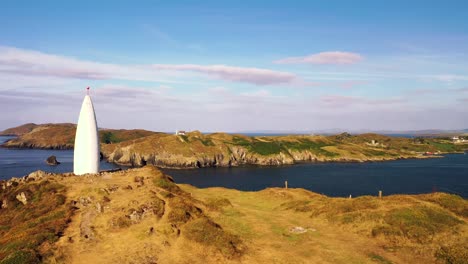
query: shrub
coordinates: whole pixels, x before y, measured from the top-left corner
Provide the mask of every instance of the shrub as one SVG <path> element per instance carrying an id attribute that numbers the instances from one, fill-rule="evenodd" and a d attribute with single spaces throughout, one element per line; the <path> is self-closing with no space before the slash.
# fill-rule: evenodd
<path id="1" fill-rule="evenodd" d="M 157 178 L 153 180 L 154 185 L 167 191 L 176 193 L 180 192 L 180 188 L 173 182 L 165 178 Z"/>
<path id="2" fill-rule="evenodd" d="M 213 210 L 219 210 L 223 208 L 223 207 L 232 206 L 231 202 L 228 199 L 224 198 L 210 198 L 206 203 L 207 207 Z"/>
<path id="3" fill-rule="evenodd" d="M 1 190 L 1 195 L 9 200 L 9 207 L 1 210 L 0 217 L 0 226 L 9 227 L 0 229 L 0 263 L 33 263 L 38 262 L 38 260 L 51 254 L 51 249 L 48 247 L 42 247 L 40 245 L 51 244 L 58 240 L 69 221 L 72 214 L 72 208 L 65 204 L 65 186 L 59 184 L 52 181 L 45 180 L 37 183 L 33 182 L 21 184 L 15 187 L 11 187 L 5 190 Z M 26 205 L 14 202 L 16 195 L 22 192 L 27 193 L 28 201 Z"/>
<path id="4" fill-rule="evenodd" d="M 9 255 L 4 259 L 0 261 L 0 264 L 21 264 L 26 263 L 31 264 L 40 263 L 40 261 L 38 257 L 34 251 L 30 250 L 21 250 L 14 252 Z"/>
<path id="5" fill-rule="evenodd" d="M 389 212 L 384 218 L 385 222 L 394 229 L 398 229 L 402 235 L 414 241 L 421 243 L 427 242 L 435 233 L 447 230 L 460 223 L 461 221 L 440 209 L 423 206 L 417 206 L 410 208 L 395 209 Z"/>
<path id="6" fill-rule="evenodd" d="M 463 244 L 459 243 L 461 244 L 456 244 L 448 246 L 443 246 L 436 251 L 435 256 L 439 259 L 440 259 L 446 262 L 444 263 L 451 264 L 466 264 L 468 259 L 468 247 L 466 243 Z"/>
<path id="7" fill-rule="evenodd" d="M 226 257 L 229 258 L 237 257 L 241 255 L 243 251 L 242 246 L 242 241 L 236 236 L 228 233 L 223 230 L 220 226 L 209 219 L 205 217 L 202 217 L 186 224 L 183 232 L 188 239 L 208 246 L 212 246 Z"/>

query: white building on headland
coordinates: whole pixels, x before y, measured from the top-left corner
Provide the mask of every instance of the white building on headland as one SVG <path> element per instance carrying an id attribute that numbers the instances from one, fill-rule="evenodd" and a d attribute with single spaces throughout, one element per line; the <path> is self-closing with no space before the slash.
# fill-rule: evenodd
<path id="1" fill-rule="evenodd" d="M 176 135 L 186 135 L 186 131 L 182 130 L 176 130 L 175 136 Z"/>
<path id="2" fill-rule="evenodd" d="M 87 94 L 84 98 L 81 109 L 78 121 L 76 132 L 74 148 L 74 174 L 81 175 L 89 173 L 94 174 L 99 173 L 100 152 L 99 143 L 98 128 L 94 109 L 92 101 L 89 95 L 89 86 L 87 89 Z"/>
<path id="3" fill-rule="evenodd" d="M 452 139 L 453 143 L 468 143 L 468 140 L 462 138 L 458 136 L 454 136 Z"/>

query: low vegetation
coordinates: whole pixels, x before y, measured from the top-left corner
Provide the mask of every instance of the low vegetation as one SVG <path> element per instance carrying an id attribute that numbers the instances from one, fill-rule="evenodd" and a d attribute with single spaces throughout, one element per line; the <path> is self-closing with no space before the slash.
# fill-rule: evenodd
<path id="1" fill-rule="evenodd" d="M 151 165 L 138 169 L 84 176 L 52 175 L 39 180 L 10 184 L 1 190 L 2 205 L 0 212 L 0 263 L 206 263 L 462 263 L 466 263 L 468 239 L 467 216 L 468 201 L 458 196 L 442 193 L 418 195 L 398 195 L 379 197 L 365 196 L 354 198 L 333 198 L 300 189 L 269 188 L 258 192 L 244 192 L 222 188 L 199 189 L 192 186 L 175 184 L 171 178 Z"/>
<path id="2" fill-rule="evenodd" d="M 6 190 L 0 190 L 0 197 L 2 200 L 2 209 L 0 209 L 0 263 L 38 263 L 47 258 L 53 254 L 54 244 L 62 235 L 72 215 L 72 208 L 66 205 L 66 187 L 63 185 L 52 180 L 46 180 L 41 182 L 7 188 Z M 25 200 L 25 205 L 17 197 L 24 194 Z"/>
<path id="3" fill-rule="evenodd" d="M 26 148 L 60 149 L 73 149 L 76 130 L 76 125 L 66 123 L 64 124 L 44 124 L 40 125 L 32 124 L 28 124 L 15 128 L 8 129 L 2 132 L 2 134 L 20 136 L 17 138 L 11 140 L 4 144 L 5 147 Z M 136 139 L 155 134 L 154 132 L 143 130 L 121 130 L 105 129 L 99 131 L 100 140 L 102 144 L 111 144 Z"/>
<path id="4" fill-rule="evenodd" d="M 240 257 L 242 254 L 243 249 L 242 246 L 242 241 L 239 237 L 223 231 L 222 227 L 214 222 L 207 218 L 202 217 L 195 220 L 186 225 L 184 229 L 185 236 L 189 239 L 208 247 L 213 247 L 221 253 L 221 254 L 229 259 Z"/>

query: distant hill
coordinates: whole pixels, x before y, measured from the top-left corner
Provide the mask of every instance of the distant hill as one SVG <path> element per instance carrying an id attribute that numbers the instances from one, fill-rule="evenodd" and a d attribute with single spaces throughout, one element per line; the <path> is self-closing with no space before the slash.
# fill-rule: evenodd
<path id="1" fill-rule="evenodd" d="M 0 131 L 0 136 L 20 136 L 27 133 L 31 131 L 36 127 L 39 125 L 33 123 L 29 123 L 16 127 L 7 129 L 1 132 Z"/>
<path id="2" fill-rule="evenodd" d="M 138 129 L 130 130 L 103 129 L 99 131 L 101 144 L 101 152 L 108 161 L 123 165 L 136 166 L 151 164 L 161 167 L 180 168 L 225 167 L 244 165 L 265 165 L 274 166 L 290 164 L 301 162 L 358 162 L 391 160 L 409 158 L 426 158 L 423 153 L 427 152 L 436 153 L 445 153 L 462 152 L 468 148 L 468 144 L 455 144 L 449 139 L 417 139 L 388 136 L 370 133 L 355 135 L 344 133 L 330 136 L 308 135 L 245 136 L 247 135 L 221 133 L 203 134 L 197 131 L 189 132 L 185 135 L 178 135 L 148 131 Z M 2 147 L 19 148 L 62 149 L 73 149 L 76 125 L 72 124 L 45 124 L 35 126 L 32 130 L 3 144 Z"/>
<path id="3" fill-rule="evenodd" d="M 23 148 L 56 149 L 73 149 L 76 130 L 76 124 L 64 123 L 62 124 L 44 124 L 40 125 L 32 124 L 27 124 L 17 127 L 8 129 L 2 132 L 5 135 L 15 135 L 20 137 L 7 141 L 2 147 Z M 105 144 L 110 144 L 139 138 L 151 135 L 157 133 L 150 131 L 138 129 L 132 130 L 101 129 L 99 132 L 101 142 Z M 21 133 L 26 130 L 28 132 Z"/>
<path id="4" fill-rule="evenodd" d="M 468 133 L 468 129 L 451 130 L 437 129 L 415 130 L 368 130 L 364 129 L 360 130 L 350 130 L 334 128 L 335 129 L 309 130 L 302 131 L 296 130 L 261 130 L 243 131 L 233 132 L 233 133 L 253 135 L 276 135 L 299 134 L 306 135 L 310 134 L 327 135 L 331 135 L 346 132 L 353 134 L 362 134 L 371 133 L 387 135 L 411 135 L 416 136 L 423 135 L 432 135 L 436 136 L 441 135 L 455 135 L 466 134 Z"/>

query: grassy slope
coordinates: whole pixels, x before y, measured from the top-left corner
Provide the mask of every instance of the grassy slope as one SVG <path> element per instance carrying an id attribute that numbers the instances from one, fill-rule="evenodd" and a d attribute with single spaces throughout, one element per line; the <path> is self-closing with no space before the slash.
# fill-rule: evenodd
<path id="1" fill-rule="evenodd" d="M 28 123 L 17 127 L 11 128 L 5 130 L 0 132 L 0 135 L 15 136 L 20 136 L 29 132 L 37 126 L 39 126 L 33 123 Z"/>
<path id="2" fill-rule="evenodd" d="M 19 138 L 8 141 L 4 146 L 9 147 L 32 148 L 61 149 L 72 149 L 74 144 L 76 125 L 72 124 L 46 124 L 42 125 L 37 125 L 31 128 L 31 130 L 26 133 L 22 134 Z M 116 143 L 143 137 L 154 134 L 154 132 L 136 129 L 134 130 L 125 130 L 105 129 L 99 131 L 101 143 Z M 11 129 L 16 131 L 16 128 Z"/>
<path id="3" fill-rule="evenodd" d="M 54 244 L 62 234 L 72 214 L 72 209 L 65 204 L 66 198 L 66 187 L 58 182 L 54 178 L 49 180 L 27 184 L 0 190 L 0 200 L 4 208 L 0 209 L 0 263 L 37 263 L 53 254 Z M 25 205 L 17 200 L 16 195 L 24 193 L 28 201 Z"/>
<path id="4" fill-rule="evenodd" d="M 330 136 L 302 136 L 298 135 L 275 137 L 271 136 L 259 137 L 249 137 L 241 135 L 233 135 L 220 133 L 205 135 L 198 132 L 192 132 L 184 136 L 180 136 L 165 134 L 158 134 L 128 142 L 110 145 L 103 145 L 102 151 L 111 161 L 129 165 L 141 165 L 147 163 L 165 166 L 195 167 L 236 165 L 245 163 L 265 165 L 288 164 L 300 161 L 316 160 L 321 161 L 352 161 L 387 160 L 401 158 L 421 157 L 422 152 L 458 152 L 468 149 L 468 144 L 462 145 L 456 145 L 448 140 L 440 139 L 425 139 L 421 141 L 411 139 L 390 137 L 373 134 L 366 134 L 355 136 L 346 135 Z M 373 139 L 376 144 L 371 144 Z"/>
<path id="5" fill-rule="evenodd" d="M 36 252 L 44 259 L 54 263 L 270 263 L 464 263 L 468 253 L 468 227 L 466 223 L 468 215 L 468 201 L 457 196 L 440 193 L 421 195 L 398 195 L 385 197 L 331 198 L 300 189 L 286 189 L 274 188 L 256 192 L 244 192 L 221 188 L 200 189 L 187 185 L 177 185 L 153 166 L 123 172 L 105 173 L 100 176 L 68 177 L 56 177 L 59 184 L 66 186 L 66 191 L 67 201 L 85 201 L 75 204 L 78 208 L 60 239 L 47 247 L 35 245 L 31 247 L 21 244 L 15 249 Z M 0 218 L 9 237 L 0 241 L 13 244 L 23 236 L 15 236 L 18 230 L 22 231 L 34 220 L 17 221 L 12 225 L 5 222 L 4 209 L 0 209 Z M 308 232 L 296 233 L 290 232 L 293 227 L 304 227 Z M 24 213 L 19 207 L 10 211 L 18 216 Z M 45 212 L 36 219 L 53 219 L 47 217 L 52 212 Z M 33 214 L 42 207 L 36 206 L 27 213 Z M 42 256 L 42 248 L 51 249 Z M 36 204 L 45 205 L 40 198 Z"/>
<path id="6" fill-rule="evenodd" d="M 100 131 L 101 149 L 105 156 L 114 162 L 122 164 L 139 166 L 147 163 L 165 167 L 185 167 L 234 166 L 244 164 L 270 165 L 291 164 L 295 162 L 308 161 L 374 161 L 404 158 L 420 157 L 422 152 L 458 152 L 468 149 L 468 144 L 462 145 L 453 144 L 449 139 L 417 139 L 397 138 L 374 134 L 365 134 L 354 136 L 345 133 L 340 135 L 332 136 L 306 136 L 296 135 L 275 137 L 269 136 L 251 137 L 221 133 L 206 135 L 196 131 L 189 133 L 185 136 L 179 136 L 142 130 L 113 130 L 107 129 Z M 37 126 L 17 139 L 10 140 L 3 146 L 10 147 L 68 149 L 73 148 L 75 133 L 75 124 L 46 124 Z M 19 130 L 23 130 L 29 126 L 26 125 Z"/>

